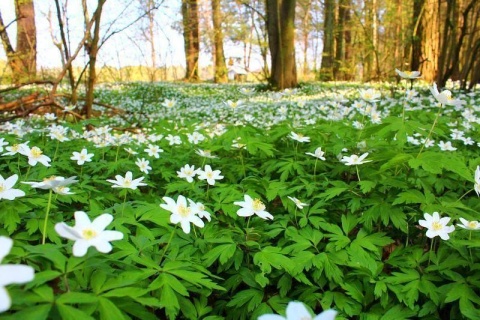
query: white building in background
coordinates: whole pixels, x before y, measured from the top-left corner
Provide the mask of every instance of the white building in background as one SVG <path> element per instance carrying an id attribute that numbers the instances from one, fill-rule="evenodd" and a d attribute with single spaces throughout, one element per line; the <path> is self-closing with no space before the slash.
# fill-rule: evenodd
<path id="1" fill-rule="evenodd" d="M 228 77 L 229 81 L 246 81 L 247 74 L 248 74 L 247 70 L 242 67 L 242 58 L 238 57 L 232 57 L 228 58 L 227 63 Z"/>

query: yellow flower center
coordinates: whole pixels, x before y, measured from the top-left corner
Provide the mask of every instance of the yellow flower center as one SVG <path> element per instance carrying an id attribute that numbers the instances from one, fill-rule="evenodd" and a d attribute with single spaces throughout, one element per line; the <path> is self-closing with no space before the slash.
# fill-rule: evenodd
<path id="1" fill-rule="evenodd" d="M 33 147 L 31 150 L 31 155 L 35 158 L 37 158 L 41 156 L 43 152 L 37 147 Z"/>
<path id="2" fill-rule="evenodd" d="M 265 206 L 261 200 L 257 198 L 258 199 L 254 199 L 252 206 L 252 207 L 254 210 L 255 211 L 263 211 L 265 208 Z"/>
<path id="3" fill-rule="evenodd" d="M 191 212 L 191 209 L 182 205 L 181 204 L 178 208 L 178 213 L 181 217 L 185 218 L 189 216 Z"/>
<path id="4" fill-rule="evenodd" d="M 95 238 L 97 236 L 97 232 L 96 231 L 92 229 L 87 228 L 82 231 L 82 235 L 84 239 L 89 240 Z"/>
<path id="5" fill-rule="evenodd" d="M 131 186 L 131 182 L 133 182 L 129 179 L 124 179 L 124 183 L 123 183 L 125 187 L 129 187 Z"/>
<path id="6" fill-rule="evenodd" d="M 4 184 L 0 184 L 0 193 L 6 190 L 6 186 L 5 188 Z"/>
<path id="7" fill-rule="evenodd" d="M 478 222 L 476 221 L 469 221 L 468 223 L 468 227 L 472 229 L 476 229 L 478 225 Z M 0 190 L 1 192 L 1 188 Z"/>
<path id="8" fill-rule="evenodd" d="M 443 229 L 443 225 L 440 222 L 436 221 L 437 222 L 433 222 L 432 225 L 432 229 L 435 231 L 439 231 Z"/>
<path id="9" fill-rule="evenodd" d="M 207 172 L 206 175 L 208 179 L 213 179 L 214 177 L 213 176 L 213 172 Z"/>
<path id="10" fill-rule="evenodd" d="M 11 147 L 11 151 L 16 152 L 18 152 L 20 148 L 20 145 L 19 144 L 15 144 Z"/>
<path id="11" fill-rule="evenodd" d="M 302 134 L 297 134 L 298 138 L 302 138 L 305 136 Z"/>
<path id="12" fill-rule="evenodd" d="M 48 183 L 46 182 L 52 181 L 56 179 L 56 176 L 52 176 L 48 178 L 44 178 L 43 181 L 43 182 Z"/>

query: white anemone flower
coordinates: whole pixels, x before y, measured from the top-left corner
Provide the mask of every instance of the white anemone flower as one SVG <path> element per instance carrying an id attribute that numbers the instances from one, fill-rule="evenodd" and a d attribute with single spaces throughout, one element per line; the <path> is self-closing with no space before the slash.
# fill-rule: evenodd
<path id="1" fill-rule="evenodd" d="M 308 206 L 308 204 L 306 203 L 301 202 L 300 200 L 295 197 L 293 197 L 287 196 L 290 200 L 294 202 L 298 209 L 302 209 L 306 206 Z"/>
<path id="2" fill-rule="evenodd" d="M 192 183 L 193 181 L 193 179 L 197 173 L 198 169 L 196 170 L 194 165 L 190 166 L 191 165 L 187 164 L 185 166 L 180 169 L 180 171 L 177 171 L 177 176 L 180 178 L 184 178 L 188 181 L 186 182 Z"/>
<path id="3" fill-rule="evenodd" d="M 255 214 L 263 219 L 268 219 L 273 220 L 273 216 L 269 212 L 265 211 L 266 207 L 264 203 L 259 199 L 252 199 L 249 195 L 245 194 L 244 197 L 244 201 L 240 201 L 234 202 L 234 204 L 242 207 L 237 211 L 237 215 L 244 217 L 248 217 Z"/>
<path id="4" fill-rule="evenodd" d="M 85 148 L 84 148 L 80 151 L 82 152 L 74 152 L 72 153 L 72 157 L 69 159 L 77 161 L 78 166 L 79 165 L 83 165 L 85 162 L 89 162 L 93 161 L 90 159 L 95 155 L 92 153 L 88 153 L 87 149 Z"/>
<path id="5" fill-rule="evenodd" d="M 149 172 L 152 168 L 153 167 L 149 166 L 149 160 L 147 160 L 143 158 L 137 158 L 135 164 L 139 167 L 140 171 L 146 174 L 150 173 Z"/>
<path id="6" fill-rule="evenodd" d="M 324 152 L 321 147 L 319 147 L 313 152 L 315 153 L 306 152 L 306 154 L 314 157 L 321 160 L 326 160 L 324 156 Z"/>
<path id="7" fill-rule="evenodd" d="M 459 218 L 459 219 L 461 222 L 461 224 L 457 224 L 458 227 L 468 230 L 480 230 L 480 223 L 477 221 L 469 221 L 463 218 Z"/>
<path id="8" fill-rule="evenodd" d="M 428 229 L 426 233 L 426 237 L 433 238 L 437 236 L 444 240 L 449 240 L 449 234 L 455 230 L 455 226 L 447 226 L 451 218 L 449 217 L 445 217 L 441 218 L 438 212 L 433 212 L 433 214 L 424 213 L 425 220 L 419 220 L 419 225 Z"/>
<path id="9" fill-rule="evenodd" d="M 338 312 L 332 309 L 324 311 L 318 315 L 312 317 L 311 315 L 303 303 L 299 302 L 291 301 L 287 306 L 286 313 L 286 317 L 274 314 L 268 314 L 260 316 L 257 320 L 334 320 Z"/>
<path id="10" fill-rule="evenodd" d="M 59 193 L 60 194 L 66 194 L 61 192 L 69 191 L 65 189 L 64 187 L 77 182 L 79 181 L 75 179 L 77 177 L 75 176 L 71 176 L 73 177 L 66 178 L 59 176 L 52 176 L 48 178 L 47 178 L 40 182 L 23 182 L 21 183 L 27 184 L 34 188 L 37 188 L 47 190 L 51 189 L 55 192 Z"/>
<path id="11" fill-rule="evenodd" d="M 5 180 L 1 174 L 0 175 L 0 200 L 3 199 L 10 200 L 14 200 L 15 198 L 25 196 L 25 192 L 19 189 L 13 189 L 13 187 L 17 181 L 18 180 L 18 176 L 19 175 L 15 174 L 6 179 Z"/>
<path id="12" fill-rule="evenodd" d="M 5 287 L 6 286 L 12 284 L 23 284 L 32 281 L 34 278 L 34 270 L 31 266 L 25 265 L 19 265 L 5 264 L 0 266 L 0 313 L 6 311 L 10 308 L 11 304 L 11 299 Z M 0 263 L 8 255 L 13 245 L 13 240 L 9 238 L 4 236 L 0 236 Z"/>
<path id="13" fill-rule="evenodd" d="M 72 251 L 74 256 L 81 257 L 87 253 L 89 247 L 94 246 L 100 253 L 107 253 L 112 250 L 112 246 L 109 241 L 121 240 L 124 236 L 122 232 L 106 230 L 105 229 L 113 220 L 113 215 L 105 213 L 91 221 L 86 213 L 82 211 L 78 211 L 74 213 L 75 219 L 75 224 L 72 228 L 63 222 L 55 224 L 55 231 L 62 237 L 75 241 Z"/>
<path id="14" fill-rule="evenodd" d="M 418 71 L 401 71 L 397 69 L 395 69 L 395 72 L 402 78 L 410 80 L 416 79 L 421 77 L 420 72 Z"/>
<path id="15" fill-rule="evenodd" d="M 477 196 L 480 196 L 480 166 L 477 166 L 475 173 L 474 180 L 475 180 L 474 185 L 474 189 L 477 194 Z"/>
<path id="16" fill-rule="evenodd" d="M 350 156 L 343 156 L 343 157 L 340 161 L 344 163 L 344 164 L 348 166 L 357 165 L 363 164 L 372 161 L 370 160 L 365 160 L 369 153 L 365 153 L 360 156 L 354 154 Z"/>
<path id="17" fill-rule="evenodd" d="M 160 207 L 172 213 L 170 217 L 170 222 L 174 224 L 180 223 L 183 231 L 188 234 L 190 233 L 191 229 L 190 223 L 192 223 L 200 228 L 204 227 L 204 223 L 197 214 L 199 213 L 196 207 L 193 208 L 187 205 L 187 200 L 183 195 L 179 195 L 176 201 L 169 197 L 165 197 L 161 198 L 167 203 L 165 204 L 160 204 Z"/>
<path id="18" fill-rule="evenodd" d="M 173 108 L 177 103 L 178 102 L 174 99 L 165 99 L 165 101 L 161 104 L 164 106 L 168 108 Z"/>
<path id="19" fill-rule="evenodd" d="M 3 152 L 4 146 L 8 146 L 9 143 L 5 141 L 4 142 L 4 138 L 0 138 L 0 152 Z"/>
<path id="20" fill-rule="evenodd" d="M 216 180 L 220 180 L 224 178 L 225 177 L 221 175 L 221 171 L 219 170 L 212 170 L 211 166 L 209 165 L 205 165 L 204 170 L 198 169 L 197 168 L 198 179 L 201 180 L 206 180 L 209 185 L 215 185 Z"/>
<path id="21" fill-rule="evenodd" d="M 190 199 L 187 199 L 193 211 L 201 218 L 205 218 L 209 221 L 211 221 L 211 215 L 208 211 L 207 212 L 205 207 L 201 202 L 197 202 L 197 203 Z"/>
<path id="22" fill-rule="evenodd" d="M 124 177 L 117 175 L 115 177 L 116 180 L 109 179 L 105 180 L 113 184 L 111 188 L 126 188 L 134 190 L 136 190 L 138 186 L 145 186 L 146 184 L 142 182 L 141 182 L 144 178 L 144 177 L 133 179 L 132 172 L 128 171 Z"/>
<path id="23" fill-rule="evenodd" d="M 305 136 L 301 134 L 298 134 L 292 131 L 288 137 L 299 142 L 310 142 L 310 137 Z"/>
<path id="24" fill-rule="evenodd" d="M 431 92 L 435 99 L 443 105 L 448 105 L 457 106 L 465 104 L 466 102 L 462 100 L 457 99 L 453 99 L 451 91 L 447 90 L 443 90 L 442 92 L 439 92 L 436 83 L 433 83 L 432 87 L 429 88 Z"/>
<path id="25" fill-rule="evenodd" d="M 159 157 L 159 153 L 164 152 L 164 150 L 159 147 L 155 145 L 149 144 L 147 149 L 143 150 L 150 156 L 152 156 L 158 159 Z"/>
<path id="26" fill-rule="evenodd" d="M 43 154 L 43 151 L 39 148 L 35 146 L 31 148 L 27 146 L 26 146 L 18 152 L 22 153 L 28 157 L 28 163 L 30 166 L 34 166 L 39 162 L 48 167 L 50 166 L 51 158 Z"/>
<path id="27" fill-rule="evenodd" d="M 373 89 L 369 89 L 365 90 L 361 90 L 359 91 L 361 99 L 363 99 L 363 100 L 371 103 L 379 101 L 381 94 Z"/>

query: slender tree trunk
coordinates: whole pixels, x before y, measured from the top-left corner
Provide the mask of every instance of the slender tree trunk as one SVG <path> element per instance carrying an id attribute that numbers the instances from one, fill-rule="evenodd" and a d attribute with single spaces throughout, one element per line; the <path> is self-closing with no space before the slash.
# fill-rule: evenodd
<path id="1" fill-rule="evenodd" d="M 334 28 L 335 20 L 335 0 L 324 0 L 324 28 L 323 32 L 324 38 L 322 60 L 320 75 L 321 80 L 329 81 L 333 79 L 334 60 L 335 54 L 335 32 Z"/>
<path id="2" fill-rule="evenodd" d="M 154 9 L 155 5 L 154 0 L 147 0 L 147 12 L 149 24 L 148 25 L 148 34 L 150 47 L 151 61 L 151 67 L 152 69 L 150 73 L 150 81 L 153 82 L 157 81 L 157 55 L 155 45 L 155 13 Z"/>
<path id="3" fill-rule="evenodd" d="M 99 48 L 98 44 L 100 39 L 100 26 L 101 16 L 104 4 L 107 0 L 99 0 L 97 6 L 94 16 L 95 23 L 93 35 L 90 40 L 86 46 L 89 59 L 89 63 L 87 85 L 86 89 L 85 104 L 83 112 L 85 113 L 86 118 L 90 118 L 92 115 L 92 109 L 94 97 L 94 88 L 96 81 L 96 60 Z M 86 11 L 85 13 L 87 16 L 88 14 Z M 87 18 L 86 22 L 89 20 Z"/>
<path id="4" fill-rule="evenodd" d="M 199 68 L 198 64 L 200 47 L 199 36 L 199 28 L 198 7 L 197 0 L 182 0 L 182 8 L 184 41 L 185 47 L 186 68 L 185 81 L 199 81 Z"/>
<path id="5" fill-rule="evenodd" d="M 421 41 L 423 33 L 423 23 L 422 23 L 425 6 L 426 5 L 425 0 L 413 0 L 412 20 L 411 30 L 412 30 L 410 46 L 410 52 L 409 56 L 410 62 L 410 70 L 415 71 L 419 71 L 422 63 L 423 63 L 422 58 L 422 41 Z"/>
<path id="6" fill-rule="evenodd" d="M 338 4 L 338 17 L 336 25 L 337 28 L 335 36 L 336 43 L 335 58 L 333 71 L 333 75 L 336 80 L 341 80 L 345 79 L 344 72 L 342 71 L 342 67 L 344 68 L 346 64 L 345 47 L 345 36 L 346 38 L 345 26 L 347 19 L 349 11 L 349 6 L 348 0 L 340 0 Z"/>
<path id="7" fill-rule="evenodd" d="M 228 82 L 227 70 L 224 53 L 223 42 L 224 38 L 222 30 L 222 14 L 220 4 L 220 0 L 211 0 L 212 10 L 212 19 L 214 31 L 214 60 L 215 64 L 214 77 L 214 83 L 224 83 Z"/>
<path id="8" fill-rule="evenodd" d="M 58 24 L 60 31 L 61 38 L 61 42 L 59 45 L 62 50 L 63 48 L 63 53 L 62 55 L 65 62 L 70 59 L 70 54 L 69 47 L 65 32 L 64 18 L 62 16 L 62 9 L 61 11 L 59 0 L 55 0 L 56 11 Z M 74 77 L 72 64 L 67 66 L 68 78 L 71 89 L 71 103 L 76 105 L 77 101 L 77 88 Z"/>

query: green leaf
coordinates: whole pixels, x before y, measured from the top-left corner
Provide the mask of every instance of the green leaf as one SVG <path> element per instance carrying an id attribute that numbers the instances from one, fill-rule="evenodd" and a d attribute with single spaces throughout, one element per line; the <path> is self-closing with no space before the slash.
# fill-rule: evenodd
<path id="1" fill-rule="evenodd" d="M 63 304 L 77 304 L 92 303 L 96 303 L 98 299 L 96 295 L 90 293 L 76 292 L 68 292 L 61 295 L 56 299 L 56 303 Z"/>
<path id="2" fill-rule="evenodd" d="M 221 264 L 225 264 L 229 259 L 233 257 L 237 248 L 235 243 L 227 243 L 229 244 L 224 244 L 218 245 L 211 249 L 211 250 L 204 254 L 203 258 L 205 261 L 205 266 L 211 266 L 214 262 L 218 260 Z"/>
<path id="3" fill-rule="evenodd" d="M 93 319 L 91 320 L 95 319 L 89 315 L 81 310 L 70 306 L 59 303 L 56 303 L 56 307 L 63 320 L 77 320 L 82 319 L 88 320 Z"/>
<path id="4" fill-rule="evenodd" d="M 17 312 L 10 316 L 8 316 L 4 318 L 2 316 L 2 319 L 14 320 L 22 319 L 29 320 L 44 320 L 48 319 L 52 306 L 52 304 L 41 304 L 36 306 L 25 308 L 24 308 L 20 311 Z"/>
<path id="5" fill-rule="evenodd" d="M 365 194 L 366 194 L 372 190 L 373 190 L 377 183 L 372 181 L 363 180 L 359 182 L 358 183 L 359 187 L 360 185 L 360 190 Z"/>
<path id="6" fill-rule="evenodd" d="M 392 205 L 395 205 L 405 203 L 405 204 L 416 203 L 422 204 L 426 203 L 426 199 L 424 195 L 420 191 L 412 189 L 404 192 L 401 192 L 393 202 Z"/>
<path id="7" fill-rule="evenodd" d="M 254 289 L 248 289 L 237 292 L 227 304 L 228 307 L 232 307 L 239 308 L 243 307 L 247 304 L 247 309 L 249 312 L 255 309 L 262 301 L 264 296 L 264 292 L 260 290 Z"/>
<path id="8" fill-rule="evenodd" d="M 120 320 L 125 319 L 124 315 L 120 309 L 110 300 L 103 297 L 98 297 L 99 301 L 99 305 L 100 319 L 103 320 Z"/>
<path id="9" fill-rule="evenodd" d="M 269 246 L 264 248 L 259 252 L 254 255 L 254 264 L 260 267 L 263 272 L 268 274 L 272 271 L 272 267 L 278 269 L 283 269 L 289 272 L 292 268 L 292 261 L 282 253 L 280 248 L 276 247 Z"/>

